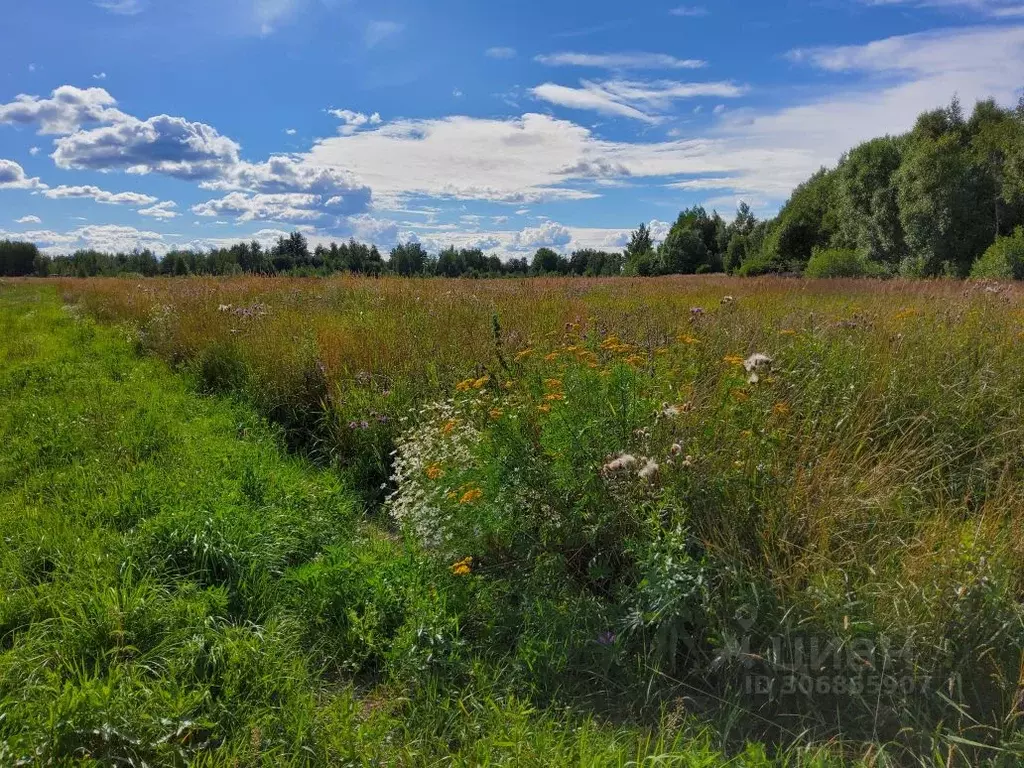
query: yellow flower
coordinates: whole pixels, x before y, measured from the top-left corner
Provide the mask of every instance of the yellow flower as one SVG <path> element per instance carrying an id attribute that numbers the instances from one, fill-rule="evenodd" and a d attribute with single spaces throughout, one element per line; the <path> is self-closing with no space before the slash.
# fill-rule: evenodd
<path id="1" fill-rule="evenodd" d="M 467 391 L 472 387 L 474 383 L 474 379 L 470 378 L 462 381 L 456 384 L 456 391 L 461 392 Z"/>
<path id="2" fill-rule="evenodd" d="M 443 469 L 440 465 L 435 463 L 429 466 L 425 471 L 425 473 L 429 479 L 434 480 L 440 479 L 445 473 Z"/>
<path id="3" fill-rule="evenodd" d="M 557 360 L 560 355 L 556 352 L 552 352 L 545 356 L 544 361 L 551 362 Z"/>
<path id="4" fill-rule="evenodd" d="M 787 415 L 791 412 L 791 408 L 787 403 L 783 402 L 779 402 L 774 405 L 773 409 L 773 413 L 778 416 L 782 416 Z"/>
<path id="5" fill-rule="evenodd" d="M 635 366 L 639 366 L 644 365 L 647 361 L 643 356 L 639 355 L 631 355 L 630 357 L 626 358 L 625 362 L 630 365 Z"/>
<path id="6" fill-rule="evenodd" d="M 564 394 L 555 392 L 545 395 L 544 399 L 547 401 L 561 401 L 565 399 Z"/>
<path id="7" fill-rule="evenodd" d="M 746 402 L 750 398 L 749 394 L 745 391 L 737 388 L 733 389 L 731 393 L 733 398 L 739 402 Z"/>
<path id="8" fill-rule="evenodd" d="M 610 335 L 601 342 L 601 348 L 606 349 L 612 349 L 620 345 L 618 337 L 614 335 Z"/>
<path id="9" fill-rule="evenodd" d="M 677 337 L 678 341 L 684 344 L 691 345 L 699 343 L 698 339 L 690 335 L 682 334 Z"/>
<path id="10" fill-rule="evenodd" d="M 503 410 L 499 408 L 494 408 L 489 411 L 489 415 L 492 420 L 496 421 L 502 418 L 504 414 Z"/>
<path id="11" fill-rule="evenodd" d="M 551 390 L 561 390 L 563 386 L 562 380 L 556 379 L 545 379 L 544 384 L 545 388 Z"/>
<path id="12" fill-rule="evenodd" d="M 723 362 L 732 365 L 743 365 L 745 358 L 741 356 L 733 355 L 728 355 L 723 358 Z"/>
<path id="13" fill-rule="evenodd" d="M 457 420 L 451 419 L 441 426 L 441 430 L 440 430 L 442 434 L 447 435 L 451 434 L 457 426 Z"/>
<path id="14" fill-rule="evenodd" d="M 533 353 L 532 348 L 526 348 L 515 354 L 514 359 L 517 363 L 521 361 Z"/>
<path id="15" fill-rule="evenodd" d="M 538 406 L 537 410 L 542 413 L 549 413 L 552 407 L 548 404 L 544 404 L 539 406 Z"/>
<path id="16" fill-rule="evenodd" d="M 450 500 L 455 500 L 459 497 L 456 491 L 450 491 L 446 494 L 446 498 Z"/>
<path id="17" fill-rule="evenodd" d="M 472 382 L 472 387 L 478 390 L 484 388 L 488 384 L 490 380 L 489 376 L 486 375 Z"/>
<path id="18" fill-rule="evenodd" d="M 472 503 L 482 498 L 483 492 L 477 488 L 473 488 L 466 491 L 459 500 L 459 504 L 467 504 Z"/>
<path id="19" fill-rule="evenodd" d="M 668 353 L 668 349 L 666 348 L 659 348 L 655 349 L 655 354 L 658 355 L 664 355 Z"/>
<path id="20" fill-rule="evenodd" d="M 455 563 L 451 566 L 452 574 L 459 576 L 465 576 L 472 573 L 472 569 L 473 557 L 467 557 Z"/>

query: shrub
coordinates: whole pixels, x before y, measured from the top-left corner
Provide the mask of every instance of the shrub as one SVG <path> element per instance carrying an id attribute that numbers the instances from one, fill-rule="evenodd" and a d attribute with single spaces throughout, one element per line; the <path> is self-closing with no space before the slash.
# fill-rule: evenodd
<path id="1" fill-rule="evenodd" d="M 999 237 L 974 264 L 970 276 L 976 279 L 1024 279 L 1024 227 L 1018 227 L 1012 236 Z"/>
<path id="2" fill-rule="evenodd" d="M 871 261 L 864 255 L 852 249 L 829 248 L 815 251 L 804 270 L 804 276 L 812 278 L 842 278 L 879 276 L 884 273 L 884 268 L 880 265 Z"/>

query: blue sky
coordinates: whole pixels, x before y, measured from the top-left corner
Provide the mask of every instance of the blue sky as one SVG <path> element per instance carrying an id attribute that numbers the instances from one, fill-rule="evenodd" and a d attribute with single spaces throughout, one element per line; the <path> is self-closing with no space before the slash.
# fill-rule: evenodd
<path id="1" fill-rule="evenodd" d="M 652 1 L 565 0 L 502 2 L 375 0 L 8 0 L 1 13 L 8 33 L 0 53 L 0 236 L 31 238 L 48 250 L 204 247 L 302 229 L 313 242 L 354 237 L 386 247 L 415 238 L 432 250 L 454 243 L 514 257 L 542 246 L 620 248 L 640 221 L 662 234 L 681 209 L 697 202 L 730 217 L 741 199 L 765 216 L 775 212 L 795 185 L 862 139 L 909 129 L 919 111 L 946 104 L 955 93 L 967 106 L 984 97 L 1015 104 L 1024 83 L 1024 3 L 1011 0 L 821 0 L 817 2 L 730 0 L 702 5 Z"/>

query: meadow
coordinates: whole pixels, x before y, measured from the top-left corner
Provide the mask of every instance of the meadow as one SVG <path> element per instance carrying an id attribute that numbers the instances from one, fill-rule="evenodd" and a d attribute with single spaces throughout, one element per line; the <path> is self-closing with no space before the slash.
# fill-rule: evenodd
<path id="1" fill-rule="evenodd" d="M 1024 295 L 1013 285 L 949 281 L 742 279 L 719 276 L 597 279 L 455 280 L 340 277 L 322 279 L 264 278 L 103 279 L 9 282 L 0 287 L 0 388 L 6 403 L 0 473 L 0 526 L 7 546 L 0 564 L 0 762 L 197 764 L 964 765 L 1018 765 L 1024 756 Z"/>

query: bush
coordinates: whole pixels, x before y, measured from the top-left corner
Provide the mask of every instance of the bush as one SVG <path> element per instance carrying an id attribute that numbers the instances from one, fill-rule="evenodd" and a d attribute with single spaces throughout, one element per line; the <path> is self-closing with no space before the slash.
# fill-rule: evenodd
<path id="1" fill-rule="evenodd" d="M 869 260 L 866 256 L 851 249 L 844 249 L 833 248 L 815 251 L 804 271 L 804 276 L 812 278 L 840 278 L 881 276 L 885 271 L 882 266 Z"/>
<path id="2" fill-rule="evenodd" d="M 974 264 L 970 274 L 970 278 L 981 279 L 1024 279 L 1024 227 L 1018 227 L 1012 236 L 999 237 Z"/>

